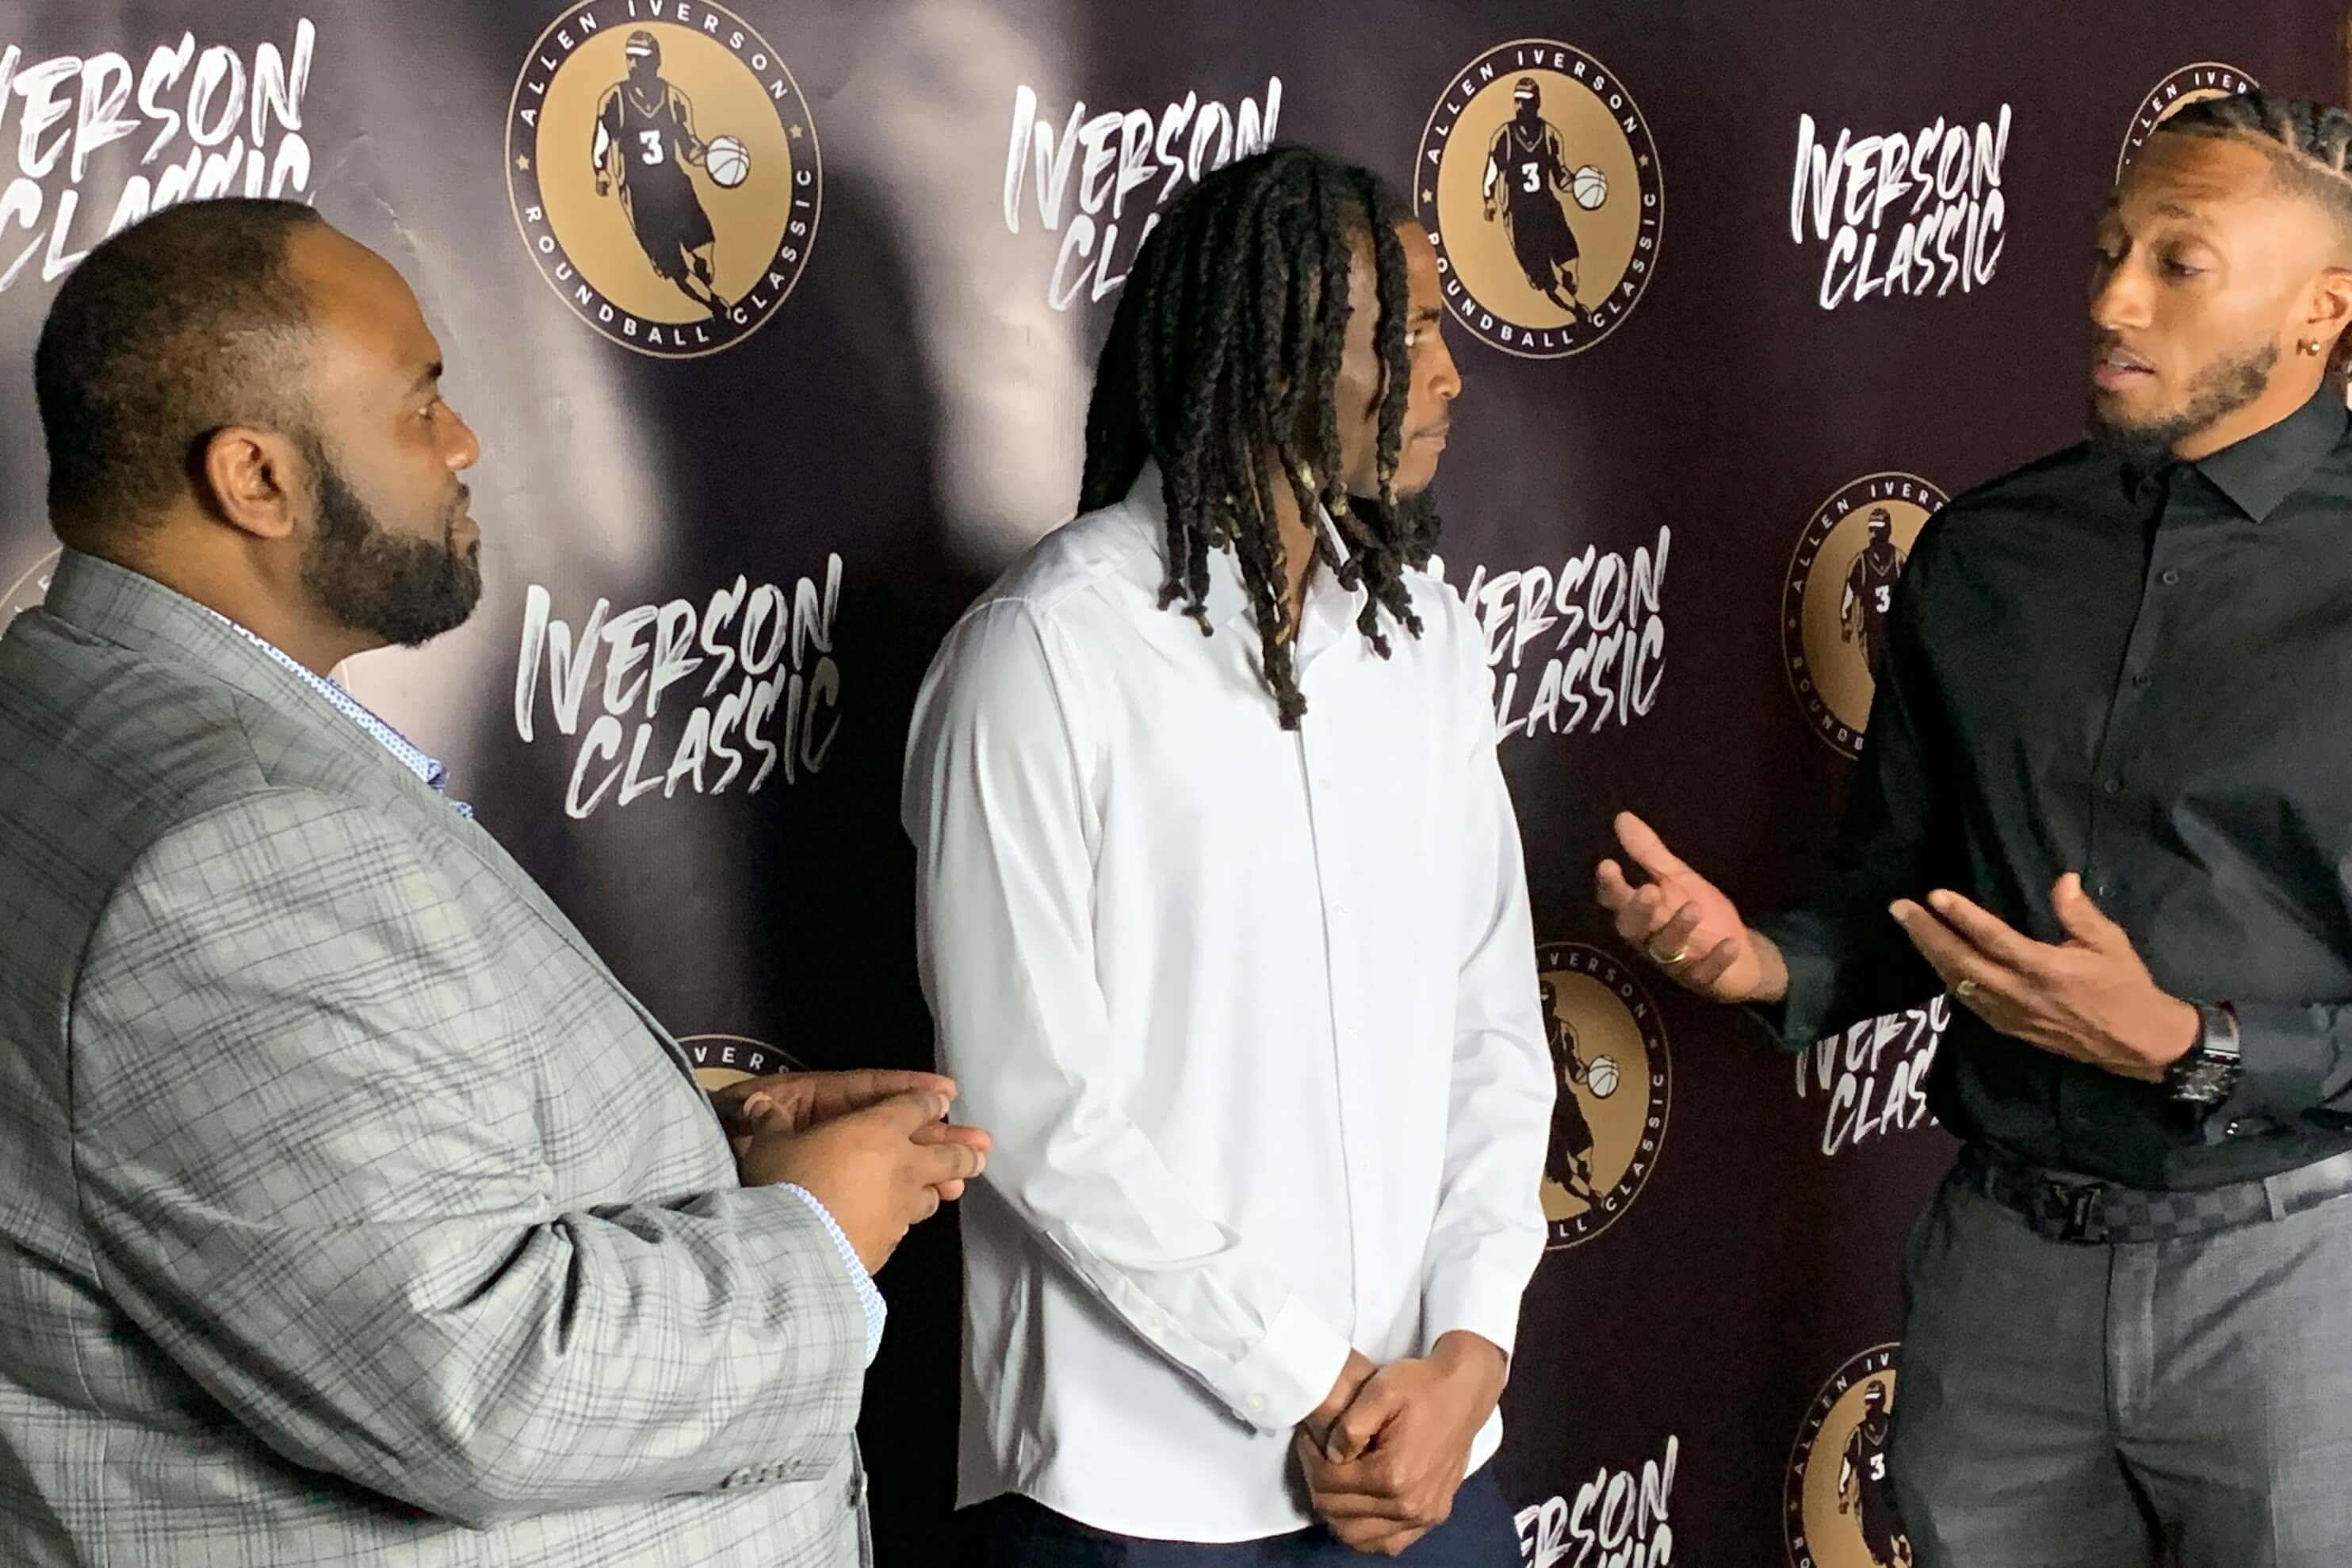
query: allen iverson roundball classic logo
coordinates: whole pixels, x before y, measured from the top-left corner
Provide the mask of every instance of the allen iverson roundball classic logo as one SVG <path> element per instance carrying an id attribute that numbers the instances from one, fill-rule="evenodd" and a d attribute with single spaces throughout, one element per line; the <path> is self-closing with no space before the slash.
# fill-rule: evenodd
<path id="1" fill-rule="evenodd" d="M 1793 694 L 1812 731 L 1850 760 L 1859 757 L 1874 686 L 1874 676 L 1886 649 L 1888 619 L 1900 574 L 1921 527 L 1948 499 L 1939 487 L 1909 473 L 1882 472 L 1857 479 L 1837 491 L 1811 513 L 1794 552 L 1784 587 L 1781 618 L 1784 654 Z"/>
<path id="2" fill-rule="evenodd" d="M 0 633 L 4 631 L 17 615 L 42 604 L 61 557 L 61 551 L 53 549 L 10 584 L 5 593 L 0 593 Z"/>
<path id="3" fill-rule="evenodd" d="M 804 267 L 818 225 L 823 186 L 815 131 L 795 81 L 772 46 L 734 13 L 699 0 L 589 0 L 564 12 L 538 40 L 517 81 L 507 126 L 507 172 L 517 224 L 543 277 L 581 318 L 614 342 L 659 357 L 689 358 L 715 353 L 751 336 L 782 305 Z"/>
<path id="4" fill-rule="evenodd" d="M 1913 1551 L 1895 1514 L 1887 1475 L 1887 1447 L 1895 1396 L 1895 1344 L 1881 1345 L 1851 1359 L 1828 1381 L 1814 1402 L 1793 1446 L 1784 1489 L 1784 1532 L 1791 1568 L 1911 1568 Z"/>
<path id="5" fill-rule="evenodd" d="M 1489 344 L 1524 358 L 1558 358 L 1581 352 L 1612 332 L 1637 305 L 1655 268 L 1662 227 L 1662 182 L 1652 136 L 1628 89 L 1596 60 L 1578 48 L 1551 40 L 1525 39 L 1497 46 L 1456 73 L 1433 112 L 1421 142 L 1413 174 L 1415 210 L 1435 241 L 1447 303 L 1458 319 Z"/>
<path id="6" fill-rule="evenodd" d="M 1542 945 L 1538 952 L 1542 1008 L 1559 1089 L 1540 1196 L 1553 1249 L 1573 1246 L 1604 1231 L 1638 1196 L 1654 1166 L 1666 1131 L 1671 1089 L 1670 1062 L 1663 1026 L 1652 1000 L 1624 966 L 1602 951 L 1579 942 Z"/>
<path id="7" fill-rule="evenodd" d="M 2173 70 L 2141 98 L 2118 154 L 2115 178 L 2119 181 L 2152 132 L 2171 116 L 2192 102 L 2258 90 L 2261 84 L 2239 68 L 2208 60 Z"/>
<path id="8" fill-rule="evenodd" d="M 799 1063 L 776 1047 L 751 1037 L 730 1034 L 705 1034 L 677 1037 L 694 1068 L 696 1079 L 707 1094 L 748 1079 L 802 1069 Z"/>

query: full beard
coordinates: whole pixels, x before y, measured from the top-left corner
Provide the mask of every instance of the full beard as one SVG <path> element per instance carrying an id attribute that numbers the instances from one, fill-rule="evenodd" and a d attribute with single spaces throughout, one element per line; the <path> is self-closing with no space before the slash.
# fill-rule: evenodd
<path id="1" fill-rule="evenodd" d="M 301 579 L 316 605 L 341 626 L 393 644 L 415 647 L 465 623 L 478 605 L 482 591 L 478 541 L 461 551 L 455 542 L 455 526 L 464 506 L 463 491 L 445 508 L 442 539 L 401 537 L 389 531 L 338 470 L 320 441 L 304 441 L 318 487 L 315 529 L 301 563 Z"/>

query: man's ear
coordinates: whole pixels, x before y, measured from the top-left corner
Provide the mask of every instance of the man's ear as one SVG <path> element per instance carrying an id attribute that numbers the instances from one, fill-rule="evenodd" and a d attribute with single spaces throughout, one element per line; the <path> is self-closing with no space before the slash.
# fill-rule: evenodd
<path id="1" fill-rule="evenodd" d="M 2324 352 L 2330 370 L 2341 374 L 2352 355 L 2352 268 L 2335 266 L 2325 268 L 2314 281 L 2302 335 L 2326 345 Z"/>
<path id="2" fill-rule="evenodd" d="M 206 510 L 228 524 L 257 539 L 281 540 L 293 534 L 300 504 L 299 469 L 292 445 L 278 433 L 245 426 L 226 426 L 205 437 L 194 454 L 194 477 L 199 498 Z"/>

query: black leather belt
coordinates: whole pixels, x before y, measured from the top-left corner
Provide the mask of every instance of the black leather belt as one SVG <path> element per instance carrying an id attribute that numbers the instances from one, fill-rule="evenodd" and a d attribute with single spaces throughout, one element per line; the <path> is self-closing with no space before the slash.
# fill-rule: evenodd
<path id="1" fill-rule="evenodd" d="M 2269 1177 L 2197 1191 L 2147 1192 L 2007 1162 L 1971 1143 L 1962 1149 L 1957 1176 L 1965 1185 L 2019 1215 L 2039 1235 L 2051 1240 L 2081 1245 L 2150 1243 L 2208 1236 L 2296 1214 L 2352 1193 L 2352 1152 Z"/>

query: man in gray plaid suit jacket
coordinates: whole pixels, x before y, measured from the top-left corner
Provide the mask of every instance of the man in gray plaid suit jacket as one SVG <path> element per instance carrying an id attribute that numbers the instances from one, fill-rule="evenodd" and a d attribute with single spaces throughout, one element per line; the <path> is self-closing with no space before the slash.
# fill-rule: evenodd
<path id="1" fill-rule="evenodd" d="M 0 639 L 0 1563 L 132 1568 L 336 1563 L 833 1568 L 862 1560 L 863 1485 L 852 1432 L 880 1314 L 869 1276 L 911 1224 L 979 1173 L 985 1136 L 942 1122 L 953 1086 L 929 1075 L 841 1074 L 756 1080 L 715 1115 L 684 1057 L 519 868 L 441 791 L 442 771 L 324 678 L 345 657 L 453 627 L 478 598 L 478 536 L 456 475 L 477 456 L 473 435 L 438 396 L 438 348 L 394 270 L 299 206 L 225 201 L 169 209 L 94 250 L 59 291 L 35 366 L 50 458 L 51 519 L 68 547 L 47 599 Z"/>

